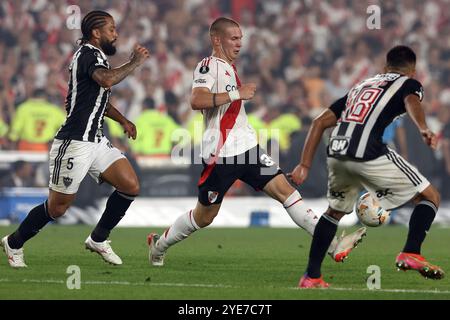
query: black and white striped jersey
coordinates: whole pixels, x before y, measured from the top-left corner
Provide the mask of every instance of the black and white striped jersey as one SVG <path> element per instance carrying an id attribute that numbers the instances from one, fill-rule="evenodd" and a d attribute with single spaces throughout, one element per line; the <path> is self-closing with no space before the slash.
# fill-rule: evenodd
<path id="1" fill-rule="evenodd" d="M 374 159 L 389 152 L 387 146 L 383 143 L 382 138 L 385 128 L 397 117 L 406 112 L 404 98 L 411 94 L 416 94 L 422 101 L 423 95 L 423 87 L 418 81 L 396 73 L 379 74 L 372 78 L 367 79 L 354 86 L 347 95 L 333 103 L 330 108 L 339 120 L 331 135 L 328 150 L 328 155 L 337 158 L 341 157 L 365 161 Z"/>
<path id="2" fill-rule="evenodd" d="M 101 50 L 90 44 L 83 44 L 76 52 L 69 67 L 69 71 L 70 75 L 68 92 L 65 104 L 66 104 L 67 117 L 65 122 L 56 134 L 55 138 L 63 140 L 74 140 L 95 142 L 99 142 L 103 134 L 103 121 L 104 115 L 110 96 L 110 89 L 101 87 L 97 82 L 92 79 L 92 75 L 95 69 L 100 68 L 111 69 L 106 56 Z"/>

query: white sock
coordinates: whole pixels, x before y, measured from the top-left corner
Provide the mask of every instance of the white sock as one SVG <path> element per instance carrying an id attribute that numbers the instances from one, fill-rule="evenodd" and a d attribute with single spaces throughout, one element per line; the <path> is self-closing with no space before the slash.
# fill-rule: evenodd
<path id="1" fill-rule="evenodd" d="M 283 204 L 284 207 L 293 221 L 300 227 L 306 231 L 312 236 L 314 232 L 315 227 L 319 220 L 319 219 L 310 208 L 306 205 L 301 196 L 297 190 L 293 192 Z"/>
<path id="2" fill-rule="evenodd" d="M 172 226 L 167 229 L 161 236 L 156 245 L 157 249 L 163 252 L 167 250 L 171 246 L 185 239 L 191 234 L 200 228 L 195 222 L 193 214 L 193 210 L 192 210 L 178 217 Z"/>
<path id="3" fill-rule="evenodd" d="M 307 206 L 303 200 L 299 192 L 297 190 L 293 192 L 283 204 L 284 207 L 293 221 L 312 236 L 314 234 L 314 230 L 319 220 L 319 217 L 315 215 L 312 209 Z M 328 250 L 328 253 L 333 253 L 337 243 L 337 239 L 335 236 Z"/>

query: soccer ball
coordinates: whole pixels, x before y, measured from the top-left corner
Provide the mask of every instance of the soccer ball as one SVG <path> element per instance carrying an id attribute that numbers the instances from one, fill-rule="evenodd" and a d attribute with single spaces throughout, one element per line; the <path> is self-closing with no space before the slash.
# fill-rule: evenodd
<path id="1" fill-rule="evenodd" d="M 357 202 L 355 210 L 360 222 L 367 226 L 372 227 L 377 227 L 384 224 L 387 221 L 391 211 L 387 211 L 381 207 L 377 200 L 371 197 L 370 193 L 367 192 L 360 197 Z"/>

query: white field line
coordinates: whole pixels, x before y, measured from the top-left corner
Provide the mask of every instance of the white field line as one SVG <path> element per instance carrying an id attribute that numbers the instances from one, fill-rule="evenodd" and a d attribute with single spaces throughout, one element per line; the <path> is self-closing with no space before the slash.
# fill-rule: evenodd
<path id="1" fill-rule="evenodd" d="M 193 287 L 216 288 L 240 288 L 233 286 L 229 285 L 213 284 L 199 284 L 177 283 L 163 283 L 141 282 L 115 281 L 80 281 L 81 285 L 111 285 L 134 286 L 154 286 L 177 287 Z M 0 279 L 0 283 L 36 283 L 43 284 L 47 283 L 56 284 L 65 284 L 66 282 L 62 280 L 50 279 L 24 279 L 20 280 Z"/>
<path id="2" fill-rule="evenodd" d="M 217 284 L 205 284 L 173 283 L 163 283 L 141 282 L 115 281 L 81 281 L 81 285 L 102 285 L 113 286 L 117 285 L 122 286 L 152 286 L 175 287 L 190 287 L 213 288 L 227 288 L 242 289 L 245 287 L 239 286 Z M 359 289 L 357 288 L 331 287 L 327 289 L 319 289 L 322 290 L 343 291 L 366 292 L 375 292 L 398 293 L 425 294 L 450 294 L 450 290 L 426 290 L 404 289 L 377 289 L 371 290 L 364 288 Z M 34 283 L 43 284 L 47 283 L 52 284 L 65 284 L 65 281 L 52 279 L 26 279 L 20 280 L 0 279 L 0 283 Z M 303 289 L 299 289 L 295 287 L 290 287 L 287 289 L 296 290 L 305 290 Z"/>
<path id="3" fill-rule="evenodd" d="M 326 289 L 318 289 L 320 290 L 324 290 L 345 291 L 366 292 L 376 292 L 397 293 L 410 293 L 414 294 L 418 293 L 429 294 L 450 294 L 450 291 L 446 290 L 442 291 L 435 289 L 437 290 L 426 290 L 404 289 L 376 289 L 358 288 L 354 288 L 334 287 L 330 287 Z M 306 289 L 292 288 L 291 289 L 305 290 Z"/>

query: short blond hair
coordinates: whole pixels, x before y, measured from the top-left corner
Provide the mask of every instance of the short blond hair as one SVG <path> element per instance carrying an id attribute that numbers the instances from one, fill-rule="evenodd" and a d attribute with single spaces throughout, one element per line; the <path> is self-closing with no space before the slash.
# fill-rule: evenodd
<path id="1" fill-rule="evenodd" d="M 232 19 L 224 17 L 219 17 L 211 24 L 210 29 L 210 34 L 211 36 L 221 34 L 225 29 L 226 28 L 230 26 L 235 26 L 240 28 L 240 26 L 237 22 Z"/>

